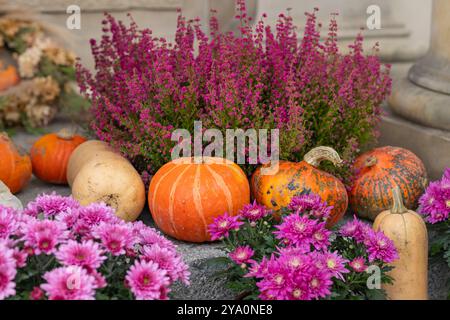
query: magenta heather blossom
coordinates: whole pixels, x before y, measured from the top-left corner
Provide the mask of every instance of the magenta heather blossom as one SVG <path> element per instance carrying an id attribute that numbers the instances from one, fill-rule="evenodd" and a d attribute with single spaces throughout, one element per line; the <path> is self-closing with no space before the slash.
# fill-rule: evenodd
<path id="1" fill-rule="evenodd" d="M 354 271 L 359 273 L 362 272 L 366 271 L 367 267 L 365 263 L 365 259 L 362 257 L 357 257 L 350 262 L 349 261 L 349 265 Z"/>
<path id="2" fill-rule="evenodd" d="M 164 288 L 169 284 L 169 279 L 167 275 L 167 271 L 159 269 L 158 264 L 151 261 L 148 262 L 144 261 L 136 261 L 127 273 L 126 278 L 127 283 L 129 286 L 131 291 L 138 300 L 153 300 L 160 299 L 161 295 L 165 295 Z"/>
<path id="3" fill-rule="evenodd" d="M 40 286 L 44 290 L 49 300 L 94 300 L 95 295 L 96 283 L 95 278 L 89 274 L 86 270 L 78 266 L 69 266 L 65 267 L 61 267 L 48 272 L 43 275 L 43 278 L 46 282 Z"/>
<path id="4" fill-rule="evenodd" d="M 47 220 L 35 220 L 30 222 L 24 226 L 24 234 L 23 238 L 25 242 L 25 245 L 33 249 L 34 250 L 34 254 L 38 255 L 42 253 L 47 254 L 53 254 L 56 250 L 56 246 L 66 241 L 68 237 L 68 232 L 65 224 L 57 221 Z"/>
<path id="5" fill-rule="evenodd" d="M 233 230 L 237 230 L 244 223 L 240 221 L 239 222 L 240 216 L 230 216 L 227 212 L 225 214 L 214 219 L 213 223 L 208 226 L 208 230 L 211 236 L 211 240 L 216 240 L 227 237 L 229 236 L 229 232 Z"/>
<path id="6" fill-rule="evenodd" d="M 419 200 L 420 205 L 419 212 L 425 216 L 428 223 L 434 224 L 448 220 L 450 212 L 450 168 L 447 168 L 444 173 L 442 179 L 437 181 L 431 182 L 424 193 Z"/>
<path id="7" fill-rule="evenodd" d="M 103 25 L 104 34 L 100 41 L 90 40 L 96 70 L 95 74 L 78 64 L 77 78 L 82 93 L 92 102 L 93 123 L 92 127 L 99 139 L 107 142 L 130 159 L 146 181 L 165 163 L 171 160 L 171 152 L 175 144 L 170 138 L 174 128 L 184 128 L 193 133 L 195 120 L 202 120 L 205 128 L 280 129 L 280 158 L 299 161 L 308 150 L 320 144 L 335 146 L 338 152 L 346 156 L 345 165 L 350 166 L 360 146 L 376 136 L 381 114 L 381 104 L 390 93 L 391 83 L 388 66 L 384 68 L 376 54 L 364 55 L 362 36 L 358 36 L 346 55 L 339 51 L 337 41 L 337 23 L 334 15 L 330 21 L 329 32 L 324 41 L 320 41 L 320 30 L 315 11 L 306 15 L 304 34 L 299 35 L 290 15 L 281 14 L 275 28 L 265 25 L 264 18 L 253 24 L 248 17 L 243 0 L 238 0 L 238 25 L 242 26 L 237 34 L 220 32 L 216 17 L 212 16 L 209 34 L 205 34 L 199 20 L 188 21 L 181 14 L 178 18 L 174 44 L 169 44 L 166 39 L 155 37 L 149 29 L 141 29 L 132 21 L 130 25 L 117 21 L 110 15 L 106 15 Z M 249 149 L 244 155 L 249 158 Z"/>
<path id="8" fill-rule="evenodd" d="M 100 267 L 103 262 L 106 258 L 103 254 L 103 252 L 100 248 L 99 244 L 92 241 L 93 240 L 84 241 L 80 243 L 69 239 L 68 243 L 61 245 L 55 255 L 59 262 L 64 265 L 69 266 L 71 265 L 76 266 L 80 266 L 84 268 L 90 272 Z"/>
<path id="9" fill-rule="evenodd" d="M 255 199 L 255 201 L 251 204 L 245 205 L 240 211 L 240 215 L 244 218 L 250 221 L 257 221 L 261 219 L 270 214 L 271 214 L 271 210 L 267 209 L 265 206 L 257 204 Z"/>
<path id="10" fill-rule="evenodd" d="M 235 263 L 240 264 L 246 264 L 253 261 L 250 259 L 252 258 L 254 254 L 254 250 L 252 250 L 250 246 L 246 245 L 248 246 L 243 246 L 237 247 L 234 251 L 229 254 L 230 257 Z"/>
<path id="11" fill-rule="evenodd" d="M 386 263 L 390 263 L 397 259 L 398 259 L 398 254 L 394 244 L 392 240 L 385 236 L 383 232 L 377 232 L 373 231 L 375 232 L 370 233 L 366 239 L 365 244 L 367 248 L 367 252 L 369 253 L 369 261 L 371 262 L 375 260 L 380 260 Z"/>
<path id="12" fill-rule="evenodd" d="M 66 212 L 70 209 L 76 209 L 80 207 L 79 203 L 71 197 L 67 197 L 58 195 L 54 192 L 51 194 L 46 194 L 40 195 L 33 201 L 28 204 L 24 211 L 24 213 L 35 217 L 42 213 L 47 217 L 55 216 L 58 214 Z"/>
<path id="13" fill-rule="evenodd" d="M 99 239 L 108 252 L 116 256 L 125 254 L 127 248 L 132 248 L 136 241 L 133 235 L 133 230 L 129 225 L 125 224 L 113 224 L 103 223 L 97 226 L 93 232 L 94 236 Z"/>

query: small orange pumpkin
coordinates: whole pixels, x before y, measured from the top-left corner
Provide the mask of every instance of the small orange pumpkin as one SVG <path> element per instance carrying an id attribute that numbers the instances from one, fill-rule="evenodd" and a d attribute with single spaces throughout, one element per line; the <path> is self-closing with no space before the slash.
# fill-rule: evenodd
<path id="1" fill-rule="evenodd" d="M 59 132 L 45 135 L 35 142 L 31 149 L 31 157 L 33 172 L 40 180 L 47 182 L 58 184 L 67 184 L 67 167 L 70 156 L 77 146 L 86 141 L 84 137 L 71 133 L 68 129 L 64 129 Z"/>
<path id="2" fill-rule="evenodd" d="M 407 208 L 416 208 L 418 199 L 424 191 L 427 184 L 427 174 L 423 163 L 415 154 L 408 150 L 398 147 L 386 146 L 377 148 L 363 154 L 356 159 L 353 167 L 354 179 L 351 190 L 349 194 L 351 208 L 353 212 L 364 218 L 374 220 L 379 213 L 392 207 L 392 189 L 397 185 L 400 189 L 402 194 L 402 198 Z"/>
<path id="3" fill-rule="evenodd" d="M 13 194 L 14 194 L 22 190 L 28 183 L 31 178 L 32 172 L 30 156 L 21 154 L 6 133 L 0 133 L 0 180 L 4 182 Z"/>
<path id="4" fill-rule="evenodd" d="M 17 72 L 16 68 L 14 66 L 10 65 L 4 70 L 0 71 L 0 91 L 3 91 L 19 83 L 20 79 Z"/>
<path id="5" fill-rule="evenodd" d="M 151 213 L 155 222 L 162 231 L 176 239 L 193 242 L 203 242 L 211 240 L 207 229 L 208 225 L 212 223 L 215 218 L 227 212 L 231 215 L 236 215 L 240 209 L 250 201 L 250 190 L 247 177 L 240 167 L 233 162 L 225 159 L 213 157 L 203 157 L 201 163 L 196 163 L 194 158 L 181 158 L 170 162 L 161 167 L 152 178 L 149 189 L 148 200 Z"/>
<path id="6" fill-rule="evenodd" d="M 252 176 L 251 181 L 252 194 L 256 201 L 261 204 L 276 211 L 288 205 L 293 197 L 306 191 L 318 194 L 328 205 L 333 206 L 330 217 L 327 222 L 327 226 L 330 227 L 337 223 L 345 213 L 348 205 L 348 197 L 345 187 L 341 181 L 332 175 L 317 168 L 321 161 L 328 160 L 337 166 L 342 161 L 336 151 L 329 147 L 317 147 L 308 152 L 304 157 L 304 160 L 298 163 L 286 161 L 280 161 L 278 171 L 272 175 L 263 175 L 261 169 L 269 167 L 268 164 L 258 167 Z"/>

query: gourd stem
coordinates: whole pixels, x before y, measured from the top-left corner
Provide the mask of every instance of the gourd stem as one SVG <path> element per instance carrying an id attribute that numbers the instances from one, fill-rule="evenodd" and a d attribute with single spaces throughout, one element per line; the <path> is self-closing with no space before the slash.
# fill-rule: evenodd
<path id="1" fill-rule="evenodd" d="M 322 161 L 326 160 L 330 161 L 336 166 L 340 165 L 343 162 L 339 155 L 333 148 L 324 146 L 322 146 L 314 148 L 304 155 L 304 156 L 303 160 L 307 163 L 315 167 L 319 166 Z"/>
<path id="2" fill-rule="evenodd" d="M 399 187 L 397 186 L 396 186 L 392 189 L 392 193 L 393 205 L 391 209 L 391 213 L 396 214 L 400 214 L 404 213 L 408 211 L 403 202 L 402 194 Z"/>
<path id="3" fill-rule="evenodd" d="M 66 128 L 62 128 L 57 134 L 58 137 L 65 140 L 69 140 L 72 139 L 75 133 L 74 130 Z"/>

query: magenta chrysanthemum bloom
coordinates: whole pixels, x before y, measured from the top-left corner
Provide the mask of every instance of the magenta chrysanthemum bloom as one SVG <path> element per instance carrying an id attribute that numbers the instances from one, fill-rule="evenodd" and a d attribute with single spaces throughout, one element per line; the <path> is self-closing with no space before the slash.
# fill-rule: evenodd
<path id="1" fill-rule="evenodd" d="M 94 277 L 95 281 L 95 287 L 99 289 L 104 288 L 107 286 L 107 283 L 105 278 L 101 273 L 96 270 L 94 270 L 89 273 L 89 274 Z"/>
<path id="2" fill-rule="evenodd" d="M 28 224 L 24 225 L 24 234 L 23 238 L 27 247 L 30 247 L 34 250 L 34 254 L 38 255 L 42 253 L 47 254 L 53 254 L 56 250 L 56 246 L 62 243 L 67 240 L 68 236 L 68 232 L 66 228 L 66 225 L 58 221 L 46 220 L 30 220 Z"/>
<path id="3" fill-rule="evenodd" d="M 44 292 L 40 287 L 36 286 L 37 287 L 34 287 L 30 294 L 30 300 L 36 300 L 34 301 L 41 300 L 44 296 Z"/>
<path id="4" fill-rule="evenodd" d="M 230 258 L 237 264 L 246 264 L 252 261 L 250 260 L 253 256 L 254 255 L 254 251 L 251 247 L 247 245 L 248 246 L 241 246 L 236 248 L 233 252 L 229 253 Z"/>
<path id="5" fill-rule="evenodd" d="M 335 252 L 327 252 L 322 255 L 322 260 L 325 266 L 332 274 L 332 276 L 338 278 L 343 279 L 343 274 L 348 273 L 349 271 L 345 266 L 345 265 L 348 261 L 349 260 L 343 258 L 339 253 Z"/>
<path id="6" fill-rule="evenodd" d="M 380 260 L 386 263 L 390 263 L 398 258 L 398 254 L 394 244 L 392 240 L 385 236 L 382 231 L 376 232 L 374 231 L 369 233 L 364 243 L 367 249 L 369 256 L 369 261 L 371 262 L 375 260 Z"/>
<path id="7" fill-rule="evenodd" d="M 99 239 L 107 251 L 116 256 L 125 254 L 128 248 L 132 248 L 135 243 L 135 238 L 133 234 L 133 228 L 128 224 L 116 224 L 102 223 L 94 229 L 93 234 L 95 238 Z"/>
<path id="8" fill-rule="evenodd" d="M 136 238 L 138 243 L 144 246 L 149 245 L 158 245 L 159 247 L 168 249 L 176 252 L 176 246 L 169 240 L 163 236 L 162 236 L 160 232 L 155 229 L 145 225 L 142 221 L 138 221 L 133 223 L 133 232 Z"/>
<path id="9" fill-rule="evenodd" d="M 15 260 L 17 269 L 18 268 L 22 268 L 26 266 L 27 256 L 28 258 L 28 253 L 24 250 L 22 250 L 17 247 L 16 247 L 14 248 L 13 249 L 13 256 Z"/>
<path id="10" fill-rule="evenodd" d="M 4 241 L 0 241 L 0 300 L 3 300 L 8 297 L 15 295 L 16 291 L 15 290 L 15 284 L 14 280 L 17 272 L 16 269 L 16 264 L 15 260 L 13 256 L 14 253 L 12 249 L 10 249 Z"/>
<path id="11" fill-rule="evenodd" d="M 56 216 L 61 213 L 65 212 L 69 209 L 76 209 L 80 207 L 79 203 L 70 196 L 68 197 L 58 195 L 54 192 L 50 194 L 43 194 L 38 196 L 34 201 L 30 202 L 24 210 L 25 214 L 36 217 L 37 215 L 42 214 L 46 217 L 52 217 Z"/>
<path id="12" fill-rule="evenodd" d="M 324 222 L 317 224 L 313 229 L 311 243 L 314 247 L 316 250 L 320 250 L 325 251 L 329 247 L 330 243 L 329 239 L 331 234 L 331 231 L 326 228 L 326 222 Z"/>
<path id="13" fill-rule="evenodd" d="M 352 260 L 349 264 L 350 267 L 356 272 L 360 273 L 366 271 L 367 267 L 365 263 L 365 259 L 362 257 L 356 257 L 356 258 Z"/>
<path id="14" fill-rule="evenodd" d="M 345 237 L 349 237 L 354 239 L 359 243 L 360 243 L 364 242 L 369 232 L 372 231 L 371 227 L 366 223 L 365 223 L 360 220 L 355 216 L 354 216 L 352 221 L 349 221 L 342 226 L 339 231 L 340 234 Z"/>
<path id="15" fill-rule="evenodd" d="M 332 206 L 328 206 L 326 202 L 322 200 L 320 196 L 316 194 L 311 193 L 293 197 L 288 207 L 291 210 L 295 213 L 303 214 L 306 213 L 318 219 L 324 219 L 328 218 L 331 212 Z"/>
<path id="16" fill-rule="evenodd" d="M 167 275 L 172 282 L 179 280 L 183 281 L 188 286 L 189 282 L 190 273 L 187 265 L 183 262 L 182 257 L 172 250 L 167 248 L 161 248 L 159 245 L 155 244 L 151 246 L 144 246 L 141 258 L 142 259 L 147 262 L 151 261 L 158 264 L 159 268 L 167 271 Z"/>
<path id="17" fill-rule="evenodd" d="M 94 270 L 98 269 L 106 258 L 103 254 L 103 252 L 100 248 L 99 244 L 91 240 L 83 241 L 80 243 L 70 240 L 65 244 L 61 245 L 55 255 L 59 262 L 64 265 L 69 266 L 71 265 L 80 266 L 91 272 Z"/>
<path id="18" fill-rule="evenodd" d="M 419 200 L 420 206 L 419 211 L 422 215 L 426 216 L 426 221 L 432 224 L 434 224 L 448 220 L 450 212 L 450 180 L 448 177 L 450 171 L 448 167 L 444 173 L 442 179 L 438 181 L 431 182 L 424 193 Z"/>
<path id="19" fill-rule="evenodd" d="M 265 206 L 257 204 L 255 200 L 252 204 L 248 204 L 243 207 L 240 211 L 240 215 L 250 221 L 255 221 L 259 220 L 268 215 L 271 214 L 271 210 L 267 209 Z"/>
<path id="20" fill-rule="evenodd" d="M 243 223 L 244 222 L 239 221 L 240 216 L 231 216 L 227 213 L 214 219 L 213 223 L 208 226 L 208 231 L 211 236 L 211 240 L 217 240 L 229 236 L 229 232 L 233 230 L 238 230 Z"/>
<path id="21" fill-rule="evenodd" d="M 127 273 L 126 278 L 127 283 L 131 291 L 138 300 L 154 300 L 159 299 L 169 284 L 169 278 L 166 271 L 159 268 L 157 263 L 150 261 L 149 262 L 143 261 L 136 261 L 134 265 L 129 270 Z"/>
<path id="22" fill-rule="evenodd" d="M 0 205 L 0 239 L 5 239 L 12 235 L 15 235 L 19 228 L 19 224 L 16 218 L 18 214 L 19 213 L 15 210 L 11 208 Z"/>
<path id="23" fill-rule="evenodd" d="M 87 206 L 81 207 L 78 211 L 78 219 L 73 228 L 75 233 L 87 239 L 92 238 L 92 231 L 99 225 L 103 223 L 112 224 L 121 224 L 124 222 L 115 215 L 114 211 L 115 210 L 103 203 L 93 203 Z"/>
<path id="24" fill-rule="evenodd" d="M 325 234 L 320 233 L 320 229 L 317 229 L 318 225 L 318 220 L 311 219 L 307 216 L 302 216 L 298 213 L 296 213 L 283 217 L 283 222 L 275 227 L 279 230 L 274 232 L 274 233 L 278 239 L 284 240 L 287 245 L 293 245 L 303 249 L 305 253 L 310 251 L 310 246 L 314 241 L 318 246 L 326 240 Z M 317 230 L 317 239 L 313 240 L 313 235 Z M 322 240 L 318 239 L 322 237 L 324 238 Z"/>
<path id="25" fill-rule="evenodd" d="M 48 272 L 43 275 L 43 277 L 46 282 L 40 286 L 45 292 L 49 300 L 95 300 L 95 295 L 96 283 L 95 278 L 84 269 L 78 266 L 69 266 L 65 267 L 61 267 Z"/>

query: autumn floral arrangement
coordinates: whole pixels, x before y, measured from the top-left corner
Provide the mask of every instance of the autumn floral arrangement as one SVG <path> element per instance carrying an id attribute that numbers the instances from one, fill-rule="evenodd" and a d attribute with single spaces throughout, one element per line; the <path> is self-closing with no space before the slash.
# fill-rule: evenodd
<path id="1" fill-rule="evenodd" d="M 430 183 L 425 192 L 419 200 L 419 211 L 425 218 L 426 222 L 431 225 L 431 229 L 435 235 L 432 239 L 431 246 L 430 255 L 434 257 L 443 257 L 450 269 L 450 222 L 449 218 L 450 214 L 450 168 L 446 168 L 441 179 Z M 448 296 L 450 299 L 450 291 Z"/>
<path id="2" fill-rule="evenodd" d="M 174 44 L 153 35 L 150 29 L 141 29 L 132 21 L 129 26 L 107 15 L 103 23 L 103 35 L 101 41 L 91 40 L 92 53 L 95 61 L 95 74 L 79 65 L 77 74 L 81 91 L 91 100 L 93 117 L 92 128 L 100 139 L 108 142 L 128 157 L 145 178 L 157 171 L 160 166 L 170 160 L 170 153 L 175 144 L 170 135 L 177 128 L 184 128 L 193 133 L 195 120 L 202 120 L 203 128 L 230 129 L 280 129 L 280 159 L 301 160 L 305 152 L 317 146 L 328 145 L 336 149 L 343 157 L 346 163 L 341 170 L 346 170 L 361 147 L 376 136 L 381 112 L 380 104 L 390 92 L 389 66 L 383 66 L 376 55 L 366 55 L 362 50 L 363 38 L 357 37 L 348 54 L 340 53 L 337 43 L 337 25 L 335 16 L 331 17 L 328 34 L 322 42 L 316 12 L 306 14 L 306 26 L 300 38 L 290 15 L 280 14 L 275 31 L 264 22 L 264 16 L 254 24 L 247 15 L 244 0 L 237 0 L 237 8 L 240 33 L 221 33 L 215 16 L 210 21 L 210 34 L 204 34 L 199 19 L 188 21 L 180 14 Z M 245 164 L 244 168 L 248 174 L 255 166 Z"/>
<path id="3" fill-rule="evenodd" d="M 226 214 L 217 218 L 208 228 L 214 240 L 223 240 L 228 256 L 209 260 L 223 269 L 217 275 L 226 277 L 229 288 L 237 293 L 239 297 L 248 299 L 283 300 L 341 299 L 381 299 L 386 296 L 381 288 L 371 286 L 371 276 L 378 272 L 380 284 L 391 283 L 392 279 L 386 273 L 393 268 L 387 265 L 399 257 L 393 242 L 381 232 L 376 232 L 367 224 L 355 218 L 333 231 L 326 228 L 325 223 L 331 209 L 317 194 L 304 194 L 293 198 L 290 204 L 278 217 L 266 208 L 255 203 L 248 205 L 241 210 L 239 215 L 233 217 Z"/>
<path id="4" fill-rule="evenodd" d="M 0 206 L 0 299 L 65 300 L 118 299 L 168 299 L 171 285 L 177 280 L 189 284 L 189 272 L 187 266 L 177 252 L 174 244 L 162 236 L 155 230 L 140 222 L 128 223 L 116 217 L 112 209 L 101 203 L 82 206 L 72 198 L 52 194 L 39 196 L 22 211 Z"/>
<path id="5" fill-rule="evenodd" d="M 87 103 L 76 91 L 74 84 L 75 76 L 75 54 L 66 49 L 56 40 L 57 36 L 51 33 L 48 26 L 43 24 L 30 13 L 26 11 L 6 11 L 2 16 L 2 9 L 0 4 L 0 54 L 0 104 L 0 129 L 21 125 L 30 130 L 47 125 L 55 116 L 60 109 L 68 110 L 85 108 Z"/>

